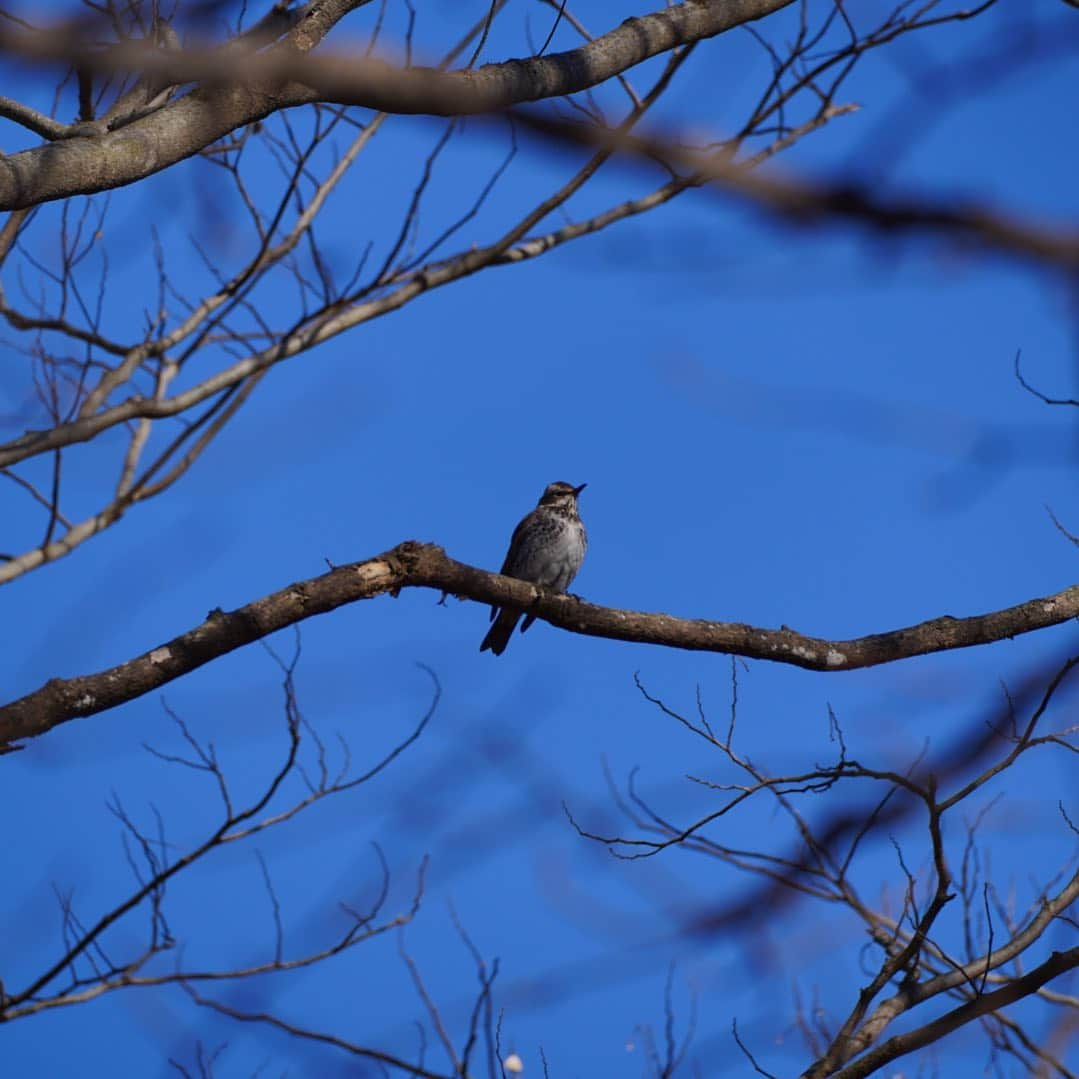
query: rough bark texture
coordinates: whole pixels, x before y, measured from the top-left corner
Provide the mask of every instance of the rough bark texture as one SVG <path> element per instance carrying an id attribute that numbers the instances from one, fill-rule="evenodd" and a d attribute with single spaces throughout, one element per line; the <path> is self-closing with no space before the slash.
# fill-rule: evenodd
<path id="1" fill-rule="evenodd" d="M 499 111 L 526 102 L 561 96 L 594 87 L 651 57 L 714 36 L 787 7 L 794 0 L 710 0 L 706 3 L 688 2 L 632 19 L 576 49 L 550 56 L 488 64 L 474 71 L 443 72 L 424 68 L 401 69 L 377 60 L 305 55 L 351 4 L 316 4 L 283 42 L 264 53 L 240 56 L 219 52 L 158 53 L 126 49 L 87 54 L 83 43 L 60 35 L 51 42 L 41 34 L 26 42 L 9 32 L 0 41 L 8 50 L 42 60 L 73 60 L 101 71 L 140 70 L 169 83 L 206 82 L 196 90 L 115 131 L 64 139 L 0 158 L 0 210 L 14 210 L 81 194 L 90 194 L 131 184 L 200 152 L 228 133 L 280 109 L 321 101 L 356 105 L 386 112 L 445 116 Z M 242 82 L 221 85 L 224 64 L 229 77 Z"/>
<path id="2" fill-rule="evenodd" d="M 934 652 L 989 643 L 1061 623 L 1079 616 L 1079 585 L 996 612 L 967 618 L 940 617 L 911 627 L 846 641 L 831 641 L 806 636 L 784 627 L 777 630 L 596 606 L 571 595 L 542 594 L 530 584 L 472 567 L 449 558 L 439 546 L 408 541 L 374 558 L 336 568 L 322 576 L 294 584 L 231 612 L 212 611 L 201 625 L 117 667 L 87 676 L 52 680 L 33 693 L 0 708 L 0 746 L 37 736 L 68 720 L 98 713 L 139 697 L 215 659 L 281 629 L 343 605 L 412 587 L 431 588 L 486 604 L 524 608 L 553 625 L 583 635 L 769 660 L 818 671 L 852 670 Z"/>

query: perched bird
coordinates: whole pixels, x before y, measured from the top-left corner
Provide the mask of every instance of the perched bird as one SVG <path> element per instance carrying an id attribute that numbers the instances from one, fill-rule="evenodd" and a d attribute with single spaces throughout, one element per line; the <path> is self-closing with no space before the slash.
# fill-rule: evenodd
<path id="1" fill-rule="evenodd" d="M 555 592 L 565 592 L 582 565 L 587 543 L 586 533 L 578 513 L 577 499 L 586 484 L 575 487 L 563 482 L 555 482 L 546 487 L 536 508 L 521 520 L 513 533 L 501 573 Z M 523 612 L 513 608 L 492 607 L 491 618 L 494 623 L 480 646 L 481 651 L 489 649 L 496 655 L 502 654 Z M 521 633 L 528 629 L 536 617 L 529 613 L 522 624 Z"/>

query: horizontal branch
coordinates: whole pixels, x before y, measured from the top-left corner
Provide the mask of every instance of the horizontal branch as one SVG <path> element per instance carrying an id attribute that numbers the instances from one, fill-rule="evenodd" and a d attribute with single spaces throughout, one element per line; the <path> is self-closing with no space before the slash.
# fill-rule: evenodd
<path id="1" fill-rule="evenodd" d="M 854 670 L 924 654 L 990 643 L 1061 623 L 1079 616 L 1079 585 L 999 611 L 962 619 L 945 616 L 910 627 L 846 641 L 832 641 L 806 636 L 789 629 L 760 629 L 743 624 L 684 619 L 667 615 L 596 606 L 570 595 L 544 593 L 530 584 L 454 561 L 437 545 L 408 541 L 374 558 L 336 568 L 319 577 L 295 583 L 232 612 L 212 611 L 201 625 L 123 664 L 92 675 L 52 680 L 34 692 L 0 708 L 0 746 L 39 735 L 68 720 L 99 713 L 139 697 L 215 659 L 291 625 L 347 604 L 414 587 L 430 588 L 483 603 L 524 608 L 550 624 L 582 635 L 775 661 L 817 671 Z"/>

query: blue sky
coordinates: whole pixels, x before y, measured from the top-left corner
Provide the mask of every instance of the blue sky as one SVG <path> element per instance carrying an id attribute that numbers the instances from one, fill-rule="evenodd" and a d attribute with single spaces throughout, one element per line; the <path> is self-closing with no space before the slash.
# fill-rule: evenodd
<path id="1" fill-rule="evenodd" d="M 1075 396 L 1075 307 L 1063 281 L 1031 267 L 921 238 L 880 238 L 849 227 L 794 230 L 720 194 L 704 191 L 530 263 L 483 272 L 278 367 L 183 483 L 73 554 L 6 587 L 10 634 L 5 696 L 124 660 L 224 609 L 410 538 L 435 541 L 461 561 L 497 569 L 513 526 L 552 479 L 589 484 L 580 501 L 591 545 L 574 590 L 593 602 L 847 638 L 936 617 L 986 612 L 1059 590 L 1074 580 L 1074 547 L 1053 527 L 1045 506 L 1076 532 L 1074 411 L 1044 407 L 1015 383 L 1013 356 L 1046 392 Z M 476 977 L 448 904 L 486 958 L 499 957 L 504 1044 L 539 1075 L 541 1045 L 555 1075 L 647 1073 L 641 1023 L 662 1032 L 664 982 L 672 959 L 679 1030 L 697 998 L 696 1058 L 704 1075 L 747 1073 L 728 1033 L 732 1017 L 763 1063 L 789 1075 L 805 1058 L 791 1019 L 794 988 L 842 1016 L 857 992 L 862 931 L 835 912 L 802 904 L 740 933 L 674 940 L 679 916 L 724 905 L 753 882 L 683 850 L 625 863 L 575 834 L 561 807 L 600 831 L 620 828 L 603 767 L 620 783 L 637 767 L 639 788 L 682 821 L 709 811 L 709 794 L 684 776 L 721 777 L 724 763 L 640 698 L 632 676 L 677 709 L 694 710 L 696 688 L 719 723 L 729 710 L 730 660 L 572 636 L 539 623 L 498 659 L 478 652 L 487 610 L 416 591 L 352 606 L 304 624 L 296 684 L 303 713 L 330 740 L 341 731 L 359 768 L 403 739 L 430 703 L 432 669 L 443 698 L 424 737 L 372 784 L 319 805 L 259 843 L 285 910 L 287 950 L 312 946 L 341 924 L 337 904 L 374 894 L 379 843 L 393 875 L 388 914 L 407 908 L 422 856 L 431 856 L 423 908 L 404 938 L 454 1032 L 466 1023 Z M 53 886 L 73 888 L 86 921 L 125 894 L 131 878 L 107 800 L 114 791 L 141 821 L 158 805 L 178 849 L 202 833 L 215 811 L 207 783 L 142 751 L 179 748 L 161 699 L 218 748 L 242 788 L 272 771 L 283 744 L 280 672 L 258 646 L 216 662 L 153 696 L 58 730 L 3 761 L 6 799 L 20 825 L 3 852 L 4 924 L 15 927 L 1 977 L 14 986 L 61 946 Z M 986 51 L 1016 16 L 1004 12 L 869 56 L 843 95 L 863 107 L 785 155 L 777 167 L 829 176 L 850 169 L 895 189 L 971 195 L 1042 218 L 1075 221 L 1076 140 L 1068 138 L 1079 60 L 1075 48 L 965 94 L 935 119 L 936 96 L 912 93 L 913 75 Z M 1067 625 L 1025 639 L 848 674 L 821 675 L 753 662 L 738 673 L 742 748 L 778 772 L 830 757 L 827 707 L 839 717 L 855 757 L 901 768 L 923 748 L 940 753 L 1035 662 L 1065 649 L 1075 632 Z M 174 991 L 125 993 L 9 1026 L 5 1053 L 17 1075 L 115 1074 L 118 1045 L 127 1075 L 166 1075 L 169 1054 L 192 1066 L 196 1043 L 220 1046 L 219 1074 L 345 1074 L 349 1058 L 215 1018 Z M 422 1011 L 392 935 L 302 974 L 218 995 L 408 1056 Z M 187 232 L 207 236 L 224 262 L 244 243 L 216 169 L 194 160 L 110 200 L 112 318 L 142 308 L 146 215 L 154 214 L 179 282 L 201 278 Z M 216 855 L 169 897 L 188 959 L 249 961 L 272 946 L 272 916 L 253 848 Z M 1074 797 L 1074 763 L 1046 752 L 1001 779 L 972 810 L 1003 794 L 983 833 L 1002 893 L 1075 853 L 1055 806 Z M 395 120 L 335 198 L 327 240 L 343 260 L 369 238 L 384 242 L 402 176 L 417 176 L 438 124 Z M 744 33 L 704 44 L 659 121 L 733 123 L 761 68 L 759 51 Z M 472 121 L 449 155 L 425 225 L 433 235 L 467 203 L 506 148 L 500 128 Z M 486 214 L 450 248 L 490 240 L 497 222 L 570 171 L 571 157 L 526 139 Z M 647 191 L 653 175 L 612 165 L 578 204 L 578 213 Z M 751 811 L 708 834 L 733 846 L 769 846 L 783 825 L 769 812 Z M 892 849 L 883 838 L 862 866 L 870 895 L 904 886 Z M 91 447 L 68 462 L 74 498 L 101 495 L 100 451 Z M 909 113 L 924 130 L 896 162 L 881 151 L 881 123 Z M 0 411 L 20 408 L 26 391 L 13 353 Z M 14 531 L 39 527 L 8 491 L 0 509 Z M 626 14 L 606 2 L 581 14 L 596 33 Z M 1039 3 L 1036 19 L 1067 27 L 1064 5 Z M 923 861 L 923 830 L 910 825 L 899 838 Z M 34 242 L 55 244 L 55 218 L 44 219 Z M 291 631 L 270 642 L 284 655 L 294 646 Z M 820 820 L 832 808 L 820 797 L 806 812 Z M 139 940 L 137 920 L 115 945 Z"/>

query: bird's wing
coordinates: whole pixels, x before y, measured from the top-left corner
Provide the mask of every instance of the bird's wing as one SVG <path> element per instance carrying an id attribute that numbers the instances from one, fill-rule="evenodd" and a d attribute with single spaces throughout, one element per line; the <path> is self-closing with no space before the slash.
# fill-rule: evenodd
<path id="1" fill-rule="evenodd" d="M 513 533 L 503 565 L 500 571 L 501 575 L 517 576 L 520 568 L 520 537 L 529 525 L 533 513 L 528 513 L 518 524 Z"/>
<path id="2" fill-rule="evenodd" d="M 519 522 L 512 535 L 507 553 L 499 574 L 510 576 L 518 576 L 520 571 L 519 561 L 520 557 L 520 549 L 519 540 L 522 533 L 525 529 L 532 515 L 531 512 Z M 492 606 L 489 620 L 494 621 L 500 608 Z"/>

